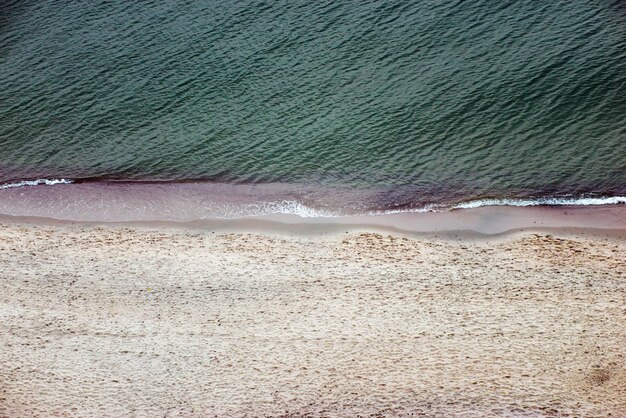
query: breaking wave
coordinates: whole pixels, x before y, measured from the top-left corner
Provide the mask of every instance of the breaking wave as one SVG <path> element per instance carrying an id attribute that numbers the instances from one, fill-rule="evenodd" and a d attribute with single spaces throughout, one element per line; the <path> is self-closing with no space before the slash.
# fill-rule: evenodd
<path id="1" fill-rule="evenodd" d="M 48 185 L 69 184 L 74 183 L 70 180 L 66 179 L 37 179 L 35 180 L 26 180 L 10 183 L 0 184 L 0 190 L 5 189 L 25 187 L 29 186 Z"/>
<path id="2" fill-rule="evenodd" d="M 527 199 L 484 199 L 471 201 L 458 204 L 451 207 L 451 209 L 468 209 L 486 206 L 514 206 L 518 207 L 533 206 L 592 206 L 603 205 L 626 204 L 626 196 L 594 197 L 583 197 L 565 196 L 563 197 L 547 197 Z"/>
<path id="3" fill-rule="evenodd" d="M 284 200 L 279 202 L 260 202 L 256 203 L 219 205 L 219 208 L 214 208 L 214 212 L 213 216 L 217 218 L 232 219 L 244 217 L 249 217 L 271 215 L 277 214 L 294 215 L 304 218 L 326 218 L 339 217 L 344 214 L 327 210 L 313 208 L 297 201 L 289 200 Z"/>

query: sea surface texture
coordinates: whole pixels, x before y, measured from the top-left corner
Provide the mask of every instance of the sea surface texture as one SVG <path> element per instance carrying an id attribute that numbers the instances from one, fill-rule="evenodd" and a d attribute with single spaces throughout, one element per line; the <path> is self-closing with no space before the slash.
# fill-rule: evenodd
<path id="1" fill-rule="evenodd" d="M 25 189 L 46 189 L 23 198 L 34 202 L 62 190 L 90 183 L 90 190 L 120 188 L 113 195 L 154 196 L 154 189 L 177 193 L 197 203 L 221 201 L 214 194 L 243 196 L 247 205 L 289 202 L 332 212 L 410 210 L 482 204 L 590 203 L 625 203 L 626 190 L 626 7 L 623 1 L 417 1 L 298 1 L 280 2 L 212 1 L 79 2 L 59 1 L 7 1 L 0 4 L 0 205 L 16 200 Z M 153 189 L 142 192 L 135 182 Z"/>

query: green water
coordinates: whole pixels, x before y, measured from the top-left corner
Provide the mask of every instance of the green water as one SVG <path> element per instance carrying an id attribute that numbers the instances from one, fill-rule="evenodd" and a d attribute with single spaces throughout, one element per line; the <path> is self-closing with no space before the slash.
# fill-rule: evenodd
<path id="1" fill-rule="evenodd" d="M 45 178 L 181 181 L 189 179 L 225 183 L 271 183 L 388 190 L 383 205 L 393 205 L 396 194 L 418 196 L 409 203 L 501 197 L 518 198 L 543 195 L 626 195 L 626 9 L 621 2 L 584 1 L 348 2 L 221 2 L 102 2 L 41 1 L 2 3 L 0 38 L 0 182 Z"/>

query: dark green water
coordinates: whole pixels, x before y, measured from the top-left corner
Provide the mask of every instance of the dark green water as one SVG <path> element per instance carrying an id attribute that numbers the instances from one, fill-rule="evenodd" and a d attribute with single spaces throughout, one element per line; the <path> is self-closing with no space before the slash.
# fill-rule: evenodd
<path id="1" fill-rule="evenodd" d="M 279 183 L 291 190 L 300 186 L 347 190 L 376 190 L 385 197 L 367 207 L 418 207 L 423 204 L 468 201 L 487 198 L 532 198 L 540 196 L 617 196 L 626 194 L 626 7 L 622 1 L 502 1 L 238 2 L 234 1 L 84 2 L 60 1 L 2 1 L 0 29 L 0 184 L 32 179 L 189 181 L 228 183 Z M 355 206 L 356 195 L 346 195 L 345 204 Z"/>

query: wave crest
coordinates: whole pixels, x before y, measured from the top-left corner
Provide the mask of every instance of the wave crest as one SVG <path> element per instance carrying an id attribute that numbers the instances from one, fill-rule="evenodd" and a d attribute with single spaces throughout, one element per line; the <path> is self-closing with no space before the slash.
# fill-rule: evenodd
<path id="1" fill-rule="evenodd" d="M 568 196 L 564 197 L 549 197 L 529 199 L 484 199 L 471 201 L 458 204 L 451 207 L 451 209 L 467 209 L 476 208 L 484 206 L 515 206 L 519 207 L 532 206 L 592 206 L 601 205 L 626 204 L 626 196 L 596 197 L 575 197 Z"/>
<path id="2" fill-rule="evenodd" d="M 285 200 L 277 202 L 262 202 L 237 205 L 233 204 L 225 205 L 218 209 L 218 213 L 214 216 L 222 218 L 232 218 L 260 216 L 277 214 L 296 215 L 304 218 L 339 217 L 341 213 L 332 212 L 327 210 L 317 209 L 306 205 L 300 202 L 292 200 Z"/>
<path id="3" fill-rule="evenodd" d="M 13 183 L 0 184 L 0 190 L 3 189 L 17 188 L 30 186 L 47 185 L 70 184 L 74 182 L 67 179 L 38 179 L 34 180 L 25 180 Z"/>

